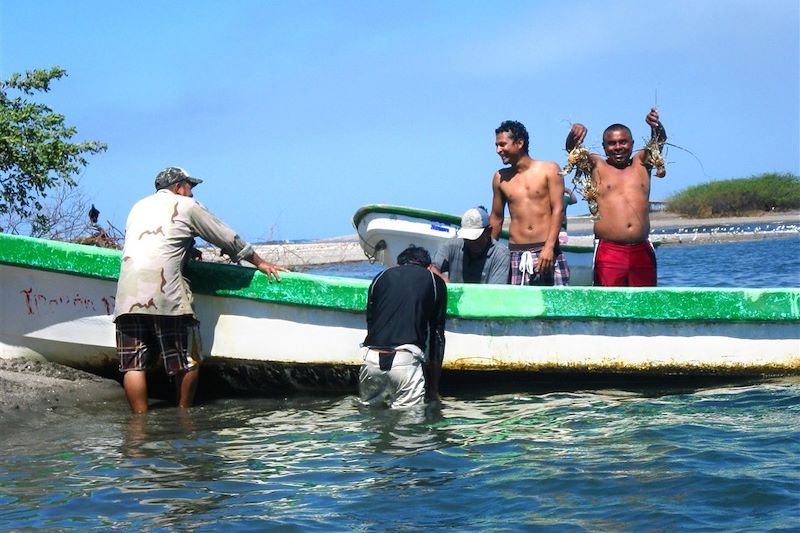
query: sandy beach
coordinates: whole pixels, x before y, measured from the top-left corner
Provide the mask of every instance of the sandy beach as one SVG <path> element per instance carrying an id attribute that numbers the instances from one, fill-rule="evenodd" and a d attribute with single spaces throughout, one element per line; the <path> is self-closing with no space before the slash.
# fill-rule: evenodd
<path id="1" fill-rule="evenodd" d="M 19 359 L 0 359 L 0 420 L 6 420 L 16 417 L 25 417 L 50 412 L 65 411 L 84 402 L 112 401 L 116 403 L 125 401 L 123 389 L 118 382 L 64 366 L 48 362 L 30 361 Z"/>

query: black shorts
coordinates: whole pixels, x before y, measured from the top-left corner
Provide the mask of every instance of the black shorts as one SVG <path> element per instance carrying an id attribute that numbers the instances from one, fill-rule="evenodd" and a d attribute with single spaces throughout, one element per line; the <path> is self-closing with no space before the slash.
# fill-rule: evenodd
<path id="1" fill-rule="evenodd" d="M 202 351 L 199 330 L 199 322 L 190 315 L 170 316 L 135 314 L 120 315 L 116 320 L 116 339 L 117 351 L 120 361 L 119 371 L 144 370 L 154 363 L 156 357 L 161 356 L 167 374 L 172 375 L 192 369 L 200 363 Z"/>

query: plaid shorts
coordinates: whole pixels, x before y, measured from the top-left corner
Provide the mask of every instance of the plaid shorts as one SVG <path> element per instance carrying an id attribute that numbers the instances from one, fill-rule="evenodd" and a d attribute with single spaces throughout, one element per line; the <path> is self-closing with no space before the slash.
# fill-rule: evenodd
<path id="1" fill-rule="evenodd" d="M 193 368 L 199 364 L 201 359 L 201 344 L 198 321 L 189 315 L 177 316 L 170 316 L 135 314 L 120 315 L 116 320 L 116 339 L 117 351 L 120 361 L 119 370 L 123 372 L 134 370 L 144 370 L 154 363 L 154 358 L 161 356 L 165 370 L 170 376 Z"/>
<path id="2" fill-rule="evenodd" d="M 531 264 L 535 264 L 543 247 L 543 243 L 533 244 L 509 244 L 511 276 L 511 285 L 561 286 L 568 285 L 570 277 L 570 271 L 565 256 L 557 244 L 555 249 L 554 270 L 545 273 L 535 272 L 532 275 L 528 270 L 522 271 L 520 269 L 521 260 L 524 253 L 529 253 Z"/>

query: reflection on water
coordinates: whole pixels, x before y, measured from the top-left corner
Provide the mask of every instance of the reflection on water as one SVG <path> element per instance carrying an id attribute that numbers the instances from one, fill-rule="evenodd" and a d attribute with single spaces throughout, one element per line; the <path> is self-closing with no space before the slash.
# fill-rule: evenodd
<path id="1" fill-rule="evenodd" d="M 498 395 L 468 400 L 445 398 L 442 403 L 405 411 L 373 410 L 359 406 L 354 397 L 222 400 L 185 411 L 165 407 L 140 416 L 106 406 L 50 416 L 45 425 L 33 420 L 0 437 L 5 454 L 0 462 L 0 527 L 12 529 L 187 529 L 216 531 L 223 524 L 229 529 L 350 530 L 518 530 L 533 526 L 558 530 L 616 530 L 729 529 L 735 515 L 735 530 L 766 530 L 794 525 L 800 506 L 800 486 L 797 475 L 800 453 L 800 378 L 751 385 L 649 395 L 620 391 Z"/>

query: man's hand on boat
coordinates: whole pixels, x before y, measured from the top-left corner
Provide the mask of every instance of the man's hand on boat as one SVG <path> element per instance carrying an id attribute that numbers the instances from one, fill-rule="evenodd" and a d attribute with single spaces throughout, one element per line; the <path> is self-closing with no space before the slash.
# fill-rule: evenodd
<path id="1" fill-rule="evenodd" d="M 268 277 L 269 282 L 271 283 L 273 278 L 278 282 L 280 282 L 280 277 L 278 273 L 280 271 L 288 271 L 286 267 L 279 266 L 264 260 L 254 252 L 252 256 L 247 260 Z"/>

